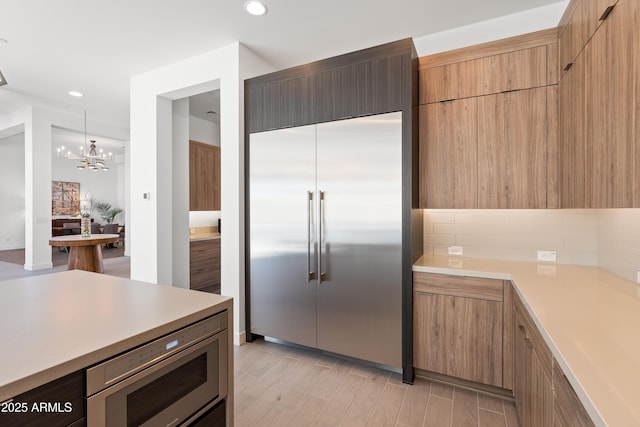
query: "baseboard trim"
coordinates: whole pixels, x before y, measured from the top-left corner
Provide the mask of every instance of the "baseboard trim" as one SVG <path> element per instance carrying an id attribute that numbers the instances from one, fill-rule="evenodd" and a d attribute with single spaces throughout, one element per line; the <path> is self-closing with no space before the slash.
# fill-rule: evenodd
<path id="1" fill-rule="evenodd" d="M 416 368 L 415 370 L 415 376 L 434 381 L 467 389 L 474 391 L 499 397 L 503 399 L 514 400 L 513 391 L 493 386 L 483 384 L 467 380 Z"/>
<path id="2" fill-rule="evenodd" d="M 238 346 L 242 345 L 246 343 L 246 331 L 242 331 L 238 333 L 234 333 L 234 345 Z"/>
<path id="3" fill-rule="evenodd" d="M 47 263 L 45 264 L 34 264 L 28 265 L 30 264 L 24 264 L 24 269 L 27 270 L 32 271 L 48 269 L 54 268 L 52 263 Z"/>

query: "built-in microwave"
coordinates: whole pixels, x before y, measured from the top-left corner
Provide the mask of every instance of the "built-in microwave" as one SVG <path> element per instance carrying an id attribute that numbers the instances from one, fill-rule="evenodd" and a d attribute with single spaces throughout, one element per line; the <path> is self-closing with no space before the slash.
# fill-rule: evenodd
<path id="1" fill-rule="evenodd" d="M 227 395 L 227 351 L 228 347 L 227 315 L 225 311 L 87 369 L 86 381 L 87 389 L 87 427 L 138 426 L 170 426 L 187 425 L 201 414 L 214 407 L 220 407 Z M 225 417 L 224 411 L 217 411 L 219 417 Z"/>

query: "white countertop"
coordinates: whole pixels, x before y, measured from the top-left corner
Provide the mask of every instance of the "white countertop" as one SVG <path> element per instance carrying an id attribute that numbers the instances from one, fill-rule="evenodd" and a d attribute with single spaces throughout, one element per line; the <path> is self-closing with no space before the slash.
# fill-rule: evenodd
<path id="1" fill-rule="evenodd" d="M 0 282 L 0 337 L 2 341 L 0 355 L 0 402 L 26 391 L 105 359 L 225 309 L 231 310 L 231 299 L 213 294 L 141 282 L 78 270 L 63 272 Z"/>
<path id="2" fill-rule="evenodd" d="M 640 286 L 621 277 L 596 267 L 526 262 L 477 259 L 458 257 L 430 256 L 421 258 L 414 264 L 413 271 L 454 275 L 494 278 L 514 281 L 515 288 L 541 332 L 555 357 L 596 425 L 623 426 L 640 426 Z"/>

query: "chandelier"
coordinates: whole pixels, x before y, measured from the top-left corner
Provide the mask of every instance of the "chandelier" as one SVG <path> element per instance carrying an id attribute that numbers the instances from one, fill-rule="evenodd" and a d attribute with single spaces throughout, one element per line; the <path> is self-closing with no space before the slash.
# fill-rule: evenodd
<path id="1" fill-rule="evenodd" d="M 79 164 L 75 167 L 79 170 L 83 170 L 86 169 L 94 171 L 102 170 L 103 171 L 108 171 L 109 169 L 105 162 L 112 160 L 112 152 L 106 153 L 101 149 L 97 151 L 96 146 L 96 140 L 90 140 L 90 144 L 87 150 L 86 109 L 84 112 L 84 146 L 80 147 L 80 153 L 75 153 L 70 150 L 66 150 L 64 145 L 57 149 L 57 156 L 73 160 L 79 160 Z"/>

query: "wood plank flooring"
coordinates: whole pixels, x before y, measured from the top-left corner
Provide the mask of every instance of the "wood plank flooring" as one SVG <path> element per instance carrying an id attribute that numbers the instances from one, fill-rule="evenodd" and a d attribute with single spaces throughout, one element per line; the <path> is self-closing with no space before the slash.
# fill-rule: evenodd
<path id="1" fill-rule="evenodd" d="M 418 377 L 412 386 L 401 383 L 401 375 L 372 367 L 364 364 L 294 347 L 259 340 L 235 348 L 235 425 L 239 427 L 250 426 L 375 426 L 494 427 L 520 427 L 513 402 Z"/>
<path id="2" fill-rule="evenodd" d="M 23 269 L 23 265 L 19 264 L 2 261 L 0 261 L 0 282 L 8 280 L 45 274 L 48 274 L 67 270 L 66 262 L 62 265 L 55 266 L 51 269 L 37 270 L 32 271 Z M 114 276 L 126 278 L 130 278 L 130 257 L 126 256 L 122 256 L 120 257 L 103 259 L 104 270 L 104 274 Z"/>

